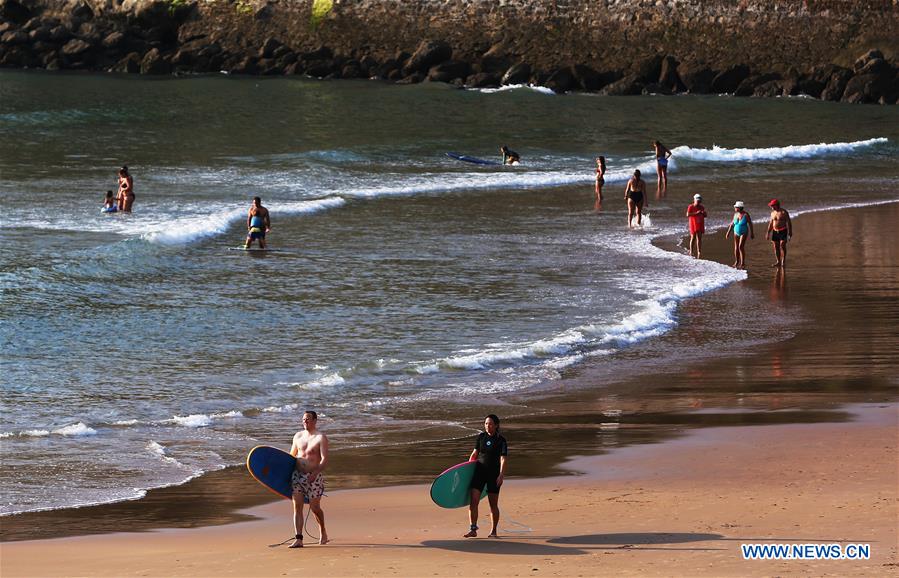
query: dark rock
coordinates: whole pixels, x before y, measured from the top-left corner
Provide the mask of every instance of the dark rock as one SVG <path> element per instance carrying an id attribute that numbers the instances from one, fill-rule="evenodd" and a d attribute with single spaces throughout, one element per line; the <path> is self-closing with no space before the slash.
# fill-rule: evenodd
<path id="1" fill-rule="evenodd" d="M 515 85 L 527 83 L 532 73 L 530 65 L 526 63 L 518 63 L 509 68 L 502 77 L 501 81 L 503 85 Z"/>
<path id="2" fill-rule="evenodd" d="M 638 82 L 645 84 L 657 82 L 660 78 L 664 58 L 660 55 L 655 55 L 641 61 L 633 68 L 632 72 Z"/>
<path id="3" fill-rule="evenodd" d="M 171 73 L 171 64 L 163 57 L 158 48 L 153 48 L 145 54 L 140 64 L 140 73 L 143 75 L 162 75 Z"/>
<path id="4" fill-rule="evenodd" d="M 68 58 L 71 58 L 81 56 L 92 48 L 91 44 L 81 39 L 75 38 L 64 44 L 61 50 L 61 54 Z"/>
<path id="5" fill-rule="evenodd" d="M 356 78 L 363 78 L 364 76 L 362 69 L 358 61 L 354 60 L 349 60 L 341 69 L 340 74 L 341 78 L 345 78 L 349 79 Z"/>
<path id="6" fill-rule="evenodd" d="M 466 62 L 450 60 L 434 66 L 430 68 L 427 77 L 431 81 L 448 83 L 455 79 L 460 78 L 464 79 L 470 74 L 470 65 Z"/>
<path id="7" fill-rule="evenodd" d="M 21 30 L 11 30 L 4 33 L 0 38 L 0 44 L 9 45 L 7 46 L 19 45 L 28 43 L 29 39 L 28 34 Z"/>
<path id="8" fill-rule="evenodd" d="M 61 25 L 57 25 L 51 29 L 50 33 L 51 35 L 50 39 L 55 42 L 64 43 L 68 41 L 72 36 L 72 32 L 66 27 Z"/>
<path id="9" fill-rule="evenodd" d="M 399 82 L 403 77 L 401 69 L 397 68 L 390 71 L 387 75 L 386 79 L 395 82 Z"/>
<path id="10" fill-rule="evenodd" d="M 485 72 L 498 73 L 502 73 L 507 70 L 512 65 L 513 61 L 507 54 L 504 45 L 500 43 L 493 46 L 481 56 L 480 63 L 480 71 Z"/>
<path id="11" fill-rule="evenodd" d="M 686 89 L 691 93 L 698 94 L 706 94 L 710 92 L 712 82 L 717 75 L 709 66 L 704 63 L 699 62 L 697 63 L 683 63 L 679 65 L 677 72 Z"/>
<path id="12" fill-rule="evenodd" d="M 446 42 L 440 41 L 422 41 L 402 70 L 408 75 L 417 72 L 425 73 L 433 66 L 451 58 L 452 56 L 452 49 Z"/>
<path id="13" fill-rule="evenodd" d="M 259 71 L 256 59 L 253 57 L 247 56 L 242 59 L 231 68 L 230 72 L 233 74 L 243 74 L 250 75 L 257 74 Z"/>
<path id="14" fill-rule="evenodd" d="M 133 74 L 139 73 L 141 60 L 140 55 L 136 52 L 132 52 L 120 60 L 112 69 L 113 72 L 123 72 Z"/>
<path id="15" fill-rule="evenodd" d="M 306 74 L 313 77 L 324 78 L 336 72 L 337 68 L 335 61 L 328 59 L 324 60 L 320 60 L 309 62 L 306 66 Z"/>
<path id="16" fill-rule="evenodd" d="M 670 88 L 661 85 L 657 83 L 651 83 L 644 86 L 640 94 L 647 95 L 669 95 L 673 94 Z"/>
<path id="17" fill-rule="evenodd" d="M 770 74 L 753 75 L 743 81 L 740 84 L 734 92 L 735 95 L 744 97 L 751 96 L 754 94 L 756 87 L 771 81 L 780 80 L 780 76 L 778 74 L 768 73 Z"/>
<path id="18" fill-rule="evenodd" d="M 61 66 L 58 58 L 53 57 L 46 62 L 44 68 L 49 71 L 55 71 L 60 70 Z"/>
<path id="19" fill-rule="evenodd" d="M 289 66 L 297 62 L 298 60 L 296 53 L 289 51 L 276 59 L 279 67 L 285 69 Z"/>
<path id="20" fill-rule="evenodd" d="M 867 74 L 859 74 L 851 78 L 848 82 L 843 94 L 842 100 L 851 103 L 876 103 L 890 92 L 892 81 L 893 79 L 885 75 Z"/>
<path id="21" fill-rule="evenodd" d="M 274 38 L 270 37 L 265 40 L 263 44 L 260 48 L 258 52 L 258 58 L 270 58 L 275 57 L 275 51 L 283 46 L 281 42 Z"/>
<path id="22" fill-rule="evenodd" d="M 0 67 L 19 68 L 26 68 L 29 55 L 21 45 L 14 45 L 0 52 Z"/>
<path id="23" fill-rule="evenodd" d="M 28 34 L 29 40 L 30 43 L 41 42 L 45 42 L 50 40 L 51 36 L 50 30 L 51 30 L 49 26 L 45 27 L 42 27 L 31 30 Z"/>
<path id="24" fill-rule="evenodd" d="M 603 77 L 595 70 L 585 65 L 574 65 L 571 70 L 576 86 L 584 90 L 593 92 L 598 90 L 604 86 Z"/>
<path id="25" fill-rule="evenodd" d="M 279 67 L 275 59 L 269 58 L 265 59 L 260 59 L 258 62 L 259 73 L 264 76 L 278 76 L 284 74 L 284 68 Z"/>
<path id="26" fill-rule="evenodd" d="M 889 74 L 892 72 L 892 67 L 887 61 L 882 58 L 872 58 L 856 73 L 860 75 L 865 74 L 874 74 L 878 75 Z"/>
<path id="27" fill-rule="evenodd" d="M 288 54 L 293 54 L 293 51 L 288 47 L 284 45 L 281 45 L 274 50 L 271 54 L 271 58 L 273 58 L 277 60 L 283 57 Z"/>
<path id="28" fill-rule="evenodd" d="M 497 74 L 485 72 L 482 72 L 473 74 L 466 78 L 465 85 L 474 88 L 492 88 L 500 86 L 501 78 Z"/>
<path id="29" fill-rule="evenodd" d="M 302 55 L 301 60 L 306 61 L 323 60 L 332 59 L 334 55 L 332 50 L 326 46 L 320 46 L 312 51 Z"/>
<path id="30" fill-rule="evenodd" d="M 360 60 L 360 65 L 361 69 L 366 77 L 370 77 L 374 75 L 379 66 L 377 61 L 373 57 L 369 55 L 364 55 Z"/>
<path id="31" fill-rule="evenodd" d="M 824 88 L 821 93 L 820 97 L 822 100 L 835 101 L 839 101 L 842 97 L 849 79 L 852 77 L 852 73 L 848 68 L 837 67 L 828 79 Z"/>
<path id="32" fill-rule="evenodd" d="M 558 93 L 564 93 L 570 91 L 576 87 L 576 81 L 570 67 L 558 69 L 551 73 L 545 84 L 549 88 Z"/>
<path id="33" fill-rule="evenodd" d="M 876 49 L 872 49 L 864 54 L 857 58 L 853 66 L 853 70 L 857 72 L 863 69 L 867 65 L 869 61 L 876 59 L 884 59 L 884 55 L 880 50 Z"/>
<path id="34" fill-rule="evenodd" d="M 32 17 L 32 13 L 31 10 L 21 3 L 16 0 L 0 0 L 0 19 L 6 20 L 18 24 L 24 23 Z"/>
<path id="35" fill-rule="evenodd" d="M 820 98 L 821 95 L 825 87 L 824 83 L 813 78 L 802 78 L 797 82 L 798 94 L 803 94 L 815 98 Z"/>
<path id="36" fill-rule="evenodd" d="M 396 81 L 397 84 L 403 85 L 416 84 L 422 82 L 425 78 L 424 74 L 419 72 L 415 72 L 404 77 Z"/>
<path id="37" fill-rule="evenodd" d="M 645 85 L 639 81 L 636 74 L 630 74 L 606 86 L 601 90 L 601 94 L 611 96 L 618 96 L 637 95 L 642 94 Z"/>
<path id="38" fill-rule="evenodd" d="M 714 77 L 711 83 L 710 88 L 711 92 L 716 94 L 729 93 L 727 94 L 735 93 L 742 82 L 750 76 L 750 70 L 748 66 L 744 64 L 740 64 L 731 67 L 721 72 Z"/>
<path id="39" fill-rule="evenodd" d="M 752 95 L 754 97 L 773 97 L 780 96 L 784 93 L 783 80 L 769 80 L 754 87 Z"/>
<path id="40" fill-rule="evenodd" d="M 304 74 L 305 70 L 302 64 L 298 61 L 292 64 L 288 65 L 285 69 L 284 74 L 287 75 L 293 75 Z"/>
<path id="41" fill-rule="evenodd" d="M 390 79 L 390 74 L 397 71 L 401 68 L 401 64 L 396 59 L 388 59 L 377 67 L 373 72 L 373 75 L 383 79 Z"/>
<path id="42" fill-rule="evenodd" d="M 81 21 L 93 19 L 95 15 L 93 10 L 85 0 L 79 0 L 70 10 L 70 14 L 73 19 Z"/>
<path id="43" fill-rule="evenodd" d="M 103 39 L 102 44 L 105 48 L 110 49 L 115 49 L 122 45 L 124 38 L 125 38 L 123 33 L 116 31 L 109 34 Z"/>
<path id="44" fill-rule="evenodd" d="M 101 36 L 96 25 L 90 22 L 80 24 L 77 36 L 86 41 L 92 44 L 99 43 L 101 40 Z"/>
<path id="45" fill-rule="evenodd" d="M 681 80 L 677 72 L 678 62 L 673 56 L 667 56 L 661 61 L 660 72 L 658 79 L 658 84 L 663 87 L 674 92 L 686 92 L 686 87 Z"/>
<path id="46" fill-rule="evenodd" d="M 0 36 L 11 30 L 15 30 L 15 25 L 11 22 L 7 21 L 0 21 Z"/>

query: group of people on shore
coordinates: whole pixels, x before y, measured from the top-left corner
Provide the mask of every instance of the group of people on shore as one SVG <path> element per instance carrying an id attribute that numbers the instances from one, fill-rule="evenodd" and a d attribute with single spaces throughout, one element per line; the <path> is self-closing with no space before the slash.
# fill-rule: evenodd
<path id="1" fill-rule="evenodd" d="M 778 199 L 772 199 L 768 204 L 771 212 L 765 237 L 772 242 L 776 261 L 772 266 L 781 268 L 786 267 L 787 243 L 792 236 L 792 222 L 788 211 L 782 208 Z M 733 235 L 734 247 L 734 268 L 744 269 L 746 260 L 746 240 L 755 238 L 752 220 L 743 201 L 736 201 L 733 206 L 734 215 L 725 233 L 726 239 Z M 690 234 L 689 251 L 691 256 L 701 259 L 702 239 L 705 230 L 704 222 L 708 215 L 700 194 L 694 194 L 693 203 L 686 208 Z"/>
<path id="2" fill-rule="evenodd" d="M 294 537 L 290 548 L 303 548 L 304 510 L 307 503 L 319 527 L 318 544 L 323 545 L 329 542 L 321 500 L 325 491 L 324 471 L 328 463 L 328 440 L 326 435 L 318 430 L 318 414 L 308 409 L 302 416 L 303 429 L 294 435 L 289 453 L 296 459 L 296 465 L 291 477 Z M 493 413 L 484 419 L 484 431 L 476 436 L 473 450 L 468 456 L 468 462 L 475 462 L 475 470 L 468 487 L 470 501 L 468 510 L 469 530 L 462 537 L 473 538 L 478 536 L 479 505 L 482 491 L 486 490 L 491 516 L 491 530 L 488 537 L 496 538 L 500 514 L 498 503 L 500 489 L 503 484 L 508 452 L 507 440 L 499 433 L 500 418 Z"/>
<path id="3" fill-rule="evenodd" d="M 772 243 L 776 260 L 772 266 L 782 268 L 786 266 L 787 243 L 792 237 L 792 224 L 788 211 L 782 208 L 778 199 L 772 199 L 768 204 L 771 210 L 766 236 Z M 746 240 L 755 236 L 751 218 L 743 201 L 736 201 L 734 205 L 734 214 L 733 219 L 725 233 L 725 238 L 729 238 L 733 233 L 734 243 L 734 268 L 745 269 L 746 251 Z M 627 228 L 642 226 L 643 211 L 648 207 L 646 184 L 642 179 L 640 170 L 635 170 L 625 187 L 624 198 L 627 203 Z M 696 258 L 701 258 L 702 246 L 702 237 L 705 231 L 704 222 L 708 215 L 700 194 L 694 194 L 693 202 L 686 210 L 690 235 L 689 248 L 690 255 Z M 671 151 L 656 139 L 652 144 L 655 153 L 657 169 L 657 195 L 659 199 L 667 195 L 667 173 L 668 161 L 672 155 Z M 605 183 L 605 175 L 607 168 L 605 156 L 596 157 L 595 210 L 600 211 L 603 198 L 602 189 Z"/>

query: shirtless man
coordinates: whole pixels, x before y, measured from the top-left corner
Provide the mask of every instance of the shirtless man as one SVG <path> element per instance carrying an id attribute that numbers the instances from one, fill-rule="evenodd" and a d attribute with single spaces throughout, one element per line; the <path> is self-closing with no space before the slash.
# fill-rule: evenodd
<path id="1" fill-rule="evenodd" d="M 251 247 L 253 240 L 258 240 L 261 249 L 266 249 L 265 238 L 265 234 L 271 230 L 271 223 L 268 209 L 261 205 L 261 198 L 257 196 L 254 199 L 252 207 L 249 210 L 247 220 L 247 227 L 248 231 L 245 243 L 244 248 L 248 249 Z"/>
<path id="2" fill-rule="evenodd" d="M 315 411 L 305 411 L 302 419 L 304 430 L 297 432 L 293 439 L 290 454 L 297 458 L 297 467 L 292 476 L 295 539 L 290 548 L 303 548 L 303 515 L 304 503 L 308 502 L 311 510 L 319 526 L 320 532 L 319 544 L 324 545 L 329 541 L 325 527 L 324 513 L 320 505 L 321 498 L 324 493 L 324 479 L 322 473 L 327 464 L 328 443 L 327 437 L 316 429 L 317 415 Z"/>
<path id="3" fill-rule="evenodd" d="M 787 253 L 786 246 L 788 241 L 792 236 L 792 226 L 791 219 L 788 212 L 781 207 L 778 199 L 773 199 L 768 203 L 772 210 L 770 216 L 766 235 L 772 242 L 776 261 L 771 267 L 784 268 L 786 263 L 786 257 Z"/>

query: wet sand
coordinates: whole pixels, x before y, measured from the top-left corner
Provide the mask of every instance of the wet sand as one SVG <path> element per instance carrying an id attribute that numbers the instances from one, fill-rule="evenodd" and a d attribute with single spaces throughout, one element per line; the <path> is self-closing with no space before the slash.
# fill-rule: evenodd
<path id="1" fill-rule="evenodd" d="M 566 373 L 558 388 L 540 402 L 541 413 L 509 418 L 503 425 L 517 455 L 503 499 L 505 515 L 534 529 L 496 542 L 457 539 L 466 524 L 464 511 L 441 511 L 428 503 L 425 487 L 411 486 L 333 492 L 326 501 L 333 544 L 313 552 L 273 551 L 264 546 L 291 534 L 287 502 L 240 510 L 270 500 L 239 468 L 210 475 L 184 486 L 151 492 L 147 499 L 125 504 L 2 518 L 2 575 L 279 575 L 297 567 L 296 554 L 315 557 L 315 566 L 302 568 L 313 575 L 513 575 L 612 575 L 883 574 L 896 564 L 896 405 L 896 349 L 899 314 L 899 237 L 894 230 L 899 204 L 805 215 L 797 219 L 786 276 L 775 273 L 762 226 L 749 247 L 749 280 L 683 304 L 679 327 L 652 345 L 682 357 L 669 371 L 646 373 L 605 385 L 597 368 L 586 364 Z M 425 458 L 384 450 L 363 455 L 335 452 L 332 488 L 422 482 L 426 476 L 409 472 L 433 471 L 467 453 L 468 439 L 433 444 Z M 863 562 L 744 562 L 739 555 L 739 543 L 753 539 L 814 542 L 846 540 L 872 544 L 873 559 Z M 750 346 L 732 336 L 742 326 L 769 324 L 785 334 Z M 17 542 L 10 540 L 86 533 L 196 527 L 200 529 Z M 730 246 L 717 234 L 709 234 L 704 256 L 728 263 Z M 587 475 L 524 480 L 532 476 L 573 473 L 572 468 Z M 362 472 L 380 471 L 380 476 L 352 475 L 352 463 Z M 53 557 L 33 557 L 52 544 Z M 574 454 L 594 456 L 564 464 Z"/>

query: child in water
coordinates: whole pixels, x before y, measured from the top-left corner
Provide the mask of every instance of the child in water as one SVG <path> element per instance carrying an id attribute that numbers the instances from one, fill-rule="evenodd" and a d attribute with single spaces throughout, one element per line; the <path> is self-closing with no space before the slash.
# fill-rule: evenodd
<path id="1" fill-rule="evenodd" d="M 117 212 L 118 208 L 115 202 L 113 191 L 109 190 L 106 193 L 103 206 L 102 211 L 108 213 Z"/>

